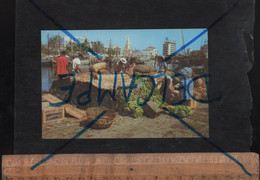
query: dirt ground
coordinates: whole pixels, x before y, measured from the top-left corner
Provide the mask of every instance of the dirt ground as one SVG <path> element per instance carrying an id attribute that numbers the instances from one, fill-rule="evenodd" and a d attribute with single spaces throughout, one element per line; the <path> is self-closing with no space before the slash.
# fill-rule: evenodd
<path id="1" fill-rule="evenodd" d="M 138 118 L 134 118 L 127 116 L 117 116 L 113 124 L 109 128 L 105 129 L 89 129 L 79 137 L 83 139 L 94 138 L 102 139 L 107 138 L 194 138 L 199 137 L 179 121 L 175 118 L 167 114 L 162 114 L 156 118 L 152 119 L 144 116 Z M 63 121 L 55 121 L 46 123 L 42 125 L 42 139 L 70 139 L 83 129 L 83 127 L 80 127 L 80 123 L 77 119 L 73 118 L 66 117 Z M 199 104 L 198 107 L 193 110 L 193 114 L 188 117 L 182 119 L 186 122 L 196 130 L 206 137 L 209 137 L 209 123 L 208 104 Z"/>

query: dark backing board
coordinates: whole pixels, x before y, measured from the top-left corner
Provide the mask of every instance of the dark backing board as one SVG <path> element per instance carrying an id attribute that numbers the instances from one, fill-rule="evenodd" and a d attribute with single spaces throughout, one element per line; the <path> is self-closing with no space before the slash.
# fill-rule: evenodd
<path id="1" fill-rule="evenodd" d="M 224 18 L 208 31 L 209 55 L 209 74 L 211 74 L 209 89 L 210 98 L 221 97 L 221 100 L 210 104 L 210 140 L 226 151 L 249 151 L 252 138 L 252 131 L 249 118 L 252 101 L 250 87 L 247 74 L 253 64 L 249 56 L 250 52 L 249 45 L 245 39 L 253 32 L 254 12 L 254 1 L 243 0 Z M 81 0 L 73 1 L 66 0 L 62 1 L 39 0 L 35 2 L 47 14 L 66 29 L 80 30 L 89 29 L 150 29 L 173 28 L 204 28 L 209 26 L 228 10 L 233 4 L 238 3 L 234 0 L 224 1 L 201 0 L 197 1 L 188 0 L 166 1 L 109 1 L 101 0 L 85 1 Z M 29 1 L 17 1 L 16 8 L 16 39 L 15 92 L 15 153 L 29 154 L 34 153 L 49 153 L 64 144 L 67 140 L 41 140 L 41 79 L 40 46 L 41 38 L 40 34 L 41 30 L 58 30 L 58 28 Z M 180 139 L 117 139 L 75 140 L 59 153 L 130 153 L 177 152 L 213 152 L 218 150 L 202 139 L 196 138 Z"/>

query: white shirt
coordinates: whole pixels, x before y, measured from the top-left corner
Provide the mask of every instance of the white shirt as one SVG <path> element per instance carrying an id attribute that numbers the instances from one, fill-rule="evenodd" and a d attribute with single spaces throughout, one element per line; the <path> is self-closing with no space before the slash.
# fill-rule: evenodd
<path id="1" fill-rule="evenodd" d="M 186 88 L 185 86 L 186 90 L 188 87 L 187 87 L 189 82 L 191 81 L 192 77 L 192 69 L 189 67 L 184 67 L 184 68 L 180 70 L 180 74 L 183 74 L 186 78 Z M 189 91 L 192 96 L 193 94 L 193 89 L 194 83 L 191 83 L 189 86 Z M 188 93 L 188 91 L 186 91 L 186 100 L 190 100 L 192 99 Z M 184 85 L 184 80 L 182 77 L 181 82 L 181 84 Z M 181 95 L 182 97 L 182 92 Z"/>
<path id="2" fill-rule="evenodd" d="M 81 63 L 80 59 L 79 58 L 75 58 L 74 60 L 73 58 L 73 69 L 75 69 L 78 63 L 79 66 Z"/>

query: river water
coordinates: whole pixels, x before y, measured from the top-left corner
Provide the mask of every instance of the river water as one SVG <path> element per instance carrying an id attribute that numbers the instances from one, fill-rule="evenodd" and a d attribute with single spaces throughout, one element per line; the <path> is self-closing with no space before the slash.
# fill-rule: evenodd
<path id="1" fill-rule="evenodd" d="M 55 78 L 54 75 L 55 71 L 53 67 L 51 66 L 53 65 L 42 65 L 41 70 L 41 76 L 42 86 L 42 90 L 47 90 L 47 91 L 49 90 L 52 83 Z"/>
<path id="2" fill-rule="evenodd" d="M 42 90 L 47 90 L 48 92 L 50 88 L 52 83 L 56 78 L 57 80 L 57 77 L 55 75 L 56 70 L 56 66 L 50 65 L 42 65 L 41 70 L 42 86 Z M 89 65 L 86 65 L 82 64 L 81 63 L 80 68 L 85 72 L 89 71 Z"/>

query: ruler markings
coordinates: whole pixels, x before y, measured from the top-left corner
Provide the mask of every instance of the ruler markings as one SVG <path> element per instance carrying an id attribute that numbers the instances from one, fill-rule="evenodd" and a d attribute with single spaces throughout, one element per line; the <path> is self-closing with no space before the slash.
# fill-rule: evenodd
<path id="1" fill-rule="evenodd" d="M 251 177 L 245 174 L 240 167 L 236 165 L 233 161 L 226 157 L 221 153 L 169 153 L 165 154 L 72 154 L 57 154 L 47 162 L 43 164 L 33 171 L 30 170 L 30 166 L 46 155 L 23 155 L 3 156 L 3 165 L 2 169 L 3 175 L 3 180 L 5 177 L 10 178 L 22 177 L 25 178 L 56 177 L 60 177 L 64 178 L 69 177 L 76 179 L 91 177 L 106 177 L 106 179 L 120 177 L 135 177 L 148 179 L 150 178 L 158 180 L 161 179 L 182 179 L 180 180 L 187 179 L 233 179 L 254 179 L 259 176 L 259 158 L 257 154 L 253 153 L 229 153 L 242 162 L 252 173 Z"/>

